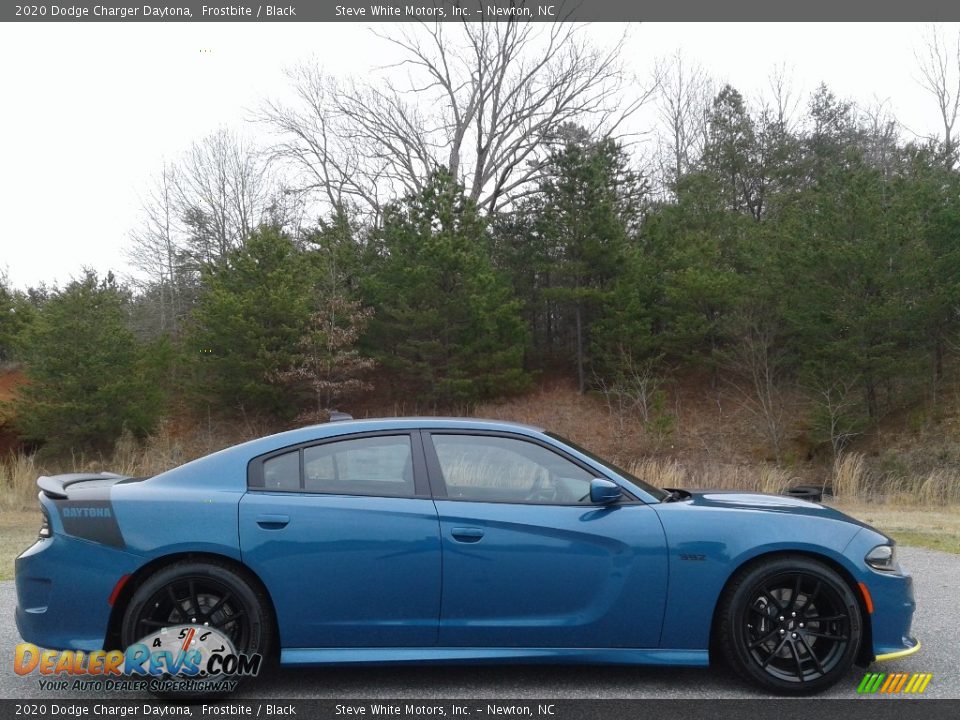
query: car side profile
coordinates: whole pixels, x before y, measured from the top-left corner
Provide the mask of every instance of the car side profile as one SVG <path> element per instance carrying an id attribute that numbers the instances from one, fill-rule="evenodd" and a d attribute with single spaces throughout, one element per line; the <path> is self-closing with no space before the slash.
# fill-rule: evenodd
<path id="1" fill-rule="evenodd" d="M 144 480 L 105 475 L 44 477 L 38 480 L 44 523 L 39 540 L 16 560 L 17 626 L 24 639 L 41 647 L 90 651 L 125 647 L 165 627 L 191 624 L 219 629 L 240 652 L 274 654 L 287 666 L 364 663 L 528 662 L 700 666 L 722 658 L 747 680 L 779 695 L 820 692 L 846 675 L 852 665 L 909 655 L 921 646 L 910 634 L 914 603 L 911 578 L 899 568 L 892 539 L 832 508 L 793 498 L 745 493 L 658 489 L 541 428 L 471 419 L 396 418 L 335 422 L 284 432 L 229 448 Z"/>

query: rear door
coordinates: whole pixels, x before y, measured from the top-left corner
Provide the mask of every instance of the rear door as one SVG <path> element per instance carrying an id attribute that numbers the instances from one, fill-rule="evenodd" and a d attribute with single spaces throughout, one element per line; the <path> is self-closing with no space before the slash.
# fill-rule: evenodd
<path id="1" fill-rule="evenodd" d="M 276 608 L 283 648 L 430 646 L 436 644 L 439 609 L 441 560 L 438 517 L 428 489 L 419 434 L 402 432 L 353 435 L 275 452 L 252 461 L 249 468 L 248 491 L 241 500 L 239 512 L 240 542 L 244 562 L 266 583 Z"/>
<path id="2" fill-rule="evenodd" d="M 667 577 L 667 559 L 664 532 L 654 509 L 637 500 L 626 499 L 611 506 L 591 505 L 588 485 L 596 473 L 558 449 L 525 437 L 499 433 L 433 431 L 423 436 L 439 516 L 443 550 L 443 586 L 439 641 L 441 646 L 552 647 L 658 647 L 664 612 Z"/>

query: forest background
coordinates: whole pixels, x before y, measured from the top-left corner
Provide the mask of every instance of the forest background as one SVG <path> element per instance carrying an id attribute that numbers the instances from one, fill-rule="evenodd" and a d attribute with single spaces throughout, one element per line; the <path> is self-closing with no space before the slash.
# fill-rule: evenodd
<path id="1" fill-rule="evenodd" d="M 795 484 L 817 484 L 910 542 L 960 550 L 960 382 L 956 360 L 960 345 L 960 93 L 958 40 L 932 31 L 917 58 L 917 75 L 943 123 L 934 137 L 911 137 L 884 106 L 864 107 L 834 95 L 826 84 L 801 98 L 782 71 L 773 71 L 766 95 L 749 99 L 679 54 L 662 60 L 642 82 L 623 70 L 620 45 L 597 46 L 566 22 L 550 26 L 506 22 L 457 28 L 430 26 L 381 38 L 403 53 L 406 83 L 329 77 L 312 63 L 291 70 L 292 102 L 264 100 L 253 119 L 272 131 L 273 143 L 257 146 L 228 128 L 197 140 L 183 157 L 160 168 L 144 199 L 143 222 L 129 233 L 127 276 L 82 269 L 65 285 L 0 288 L 0 413 L 10 453 L 0 465 L 0 533 L 22 534 L 37 474 L 77 469 L 149 475 L 248 437 L 324 420 L 334 408 L 362 416 L 442 414 L 493 416 L 547 427 L 616 460 L 655 484 L 782 491 Z M 656 120 L 639 135 L 626 129 L 640 108 Z"/>

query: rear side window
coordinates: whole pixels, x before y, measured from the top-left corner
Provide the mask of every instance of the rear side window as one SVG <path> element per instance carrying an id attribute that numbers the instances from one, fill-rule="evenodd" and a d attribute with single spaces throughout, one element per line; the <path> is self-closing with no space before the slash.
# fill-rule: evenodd
<path id="1" fill-rule="evenodd" d="M 303 449 L 304 471 L 304 488 L 305 492 L 369 495 L 414 495 L 414 482 L 411 444 L 408 436 L 361 438 L 335 442 Z"/>
<path id="2" fill-rule="evenodd" d="M 409 435 L 398 435 L 345 439 L 302 448 L 271 457 L 251 466 L 249 487 L 272 491 L 287 491 L 325 494 L 379 496 L 415 496 L 415 489 L 412 447 Z"/>
<path id="3" fill-rule="evenodd" d="M 300 474 L 299 451 L 295 451 L 270 458 L 263 463 L 263 472 L 264 488 L 270 490 L 280 490 L 293 491 L 301 489 Z"/>

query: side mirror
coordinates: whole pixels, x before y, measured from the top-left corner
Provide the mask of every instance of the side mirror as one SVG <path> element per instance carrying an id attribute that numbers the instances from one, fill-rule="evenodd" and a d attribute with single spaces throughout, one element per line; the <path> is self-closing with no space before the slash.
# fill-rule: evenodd
<path id="1" fill-rule="evenodd" d="M 615 502 L 621 498 L 622 494 L 621 488 L 616 484 L 608 480 L 600 478 L 594 478 L 590 484 L 590 499 L 593 504 L 609 504 Z"/>

